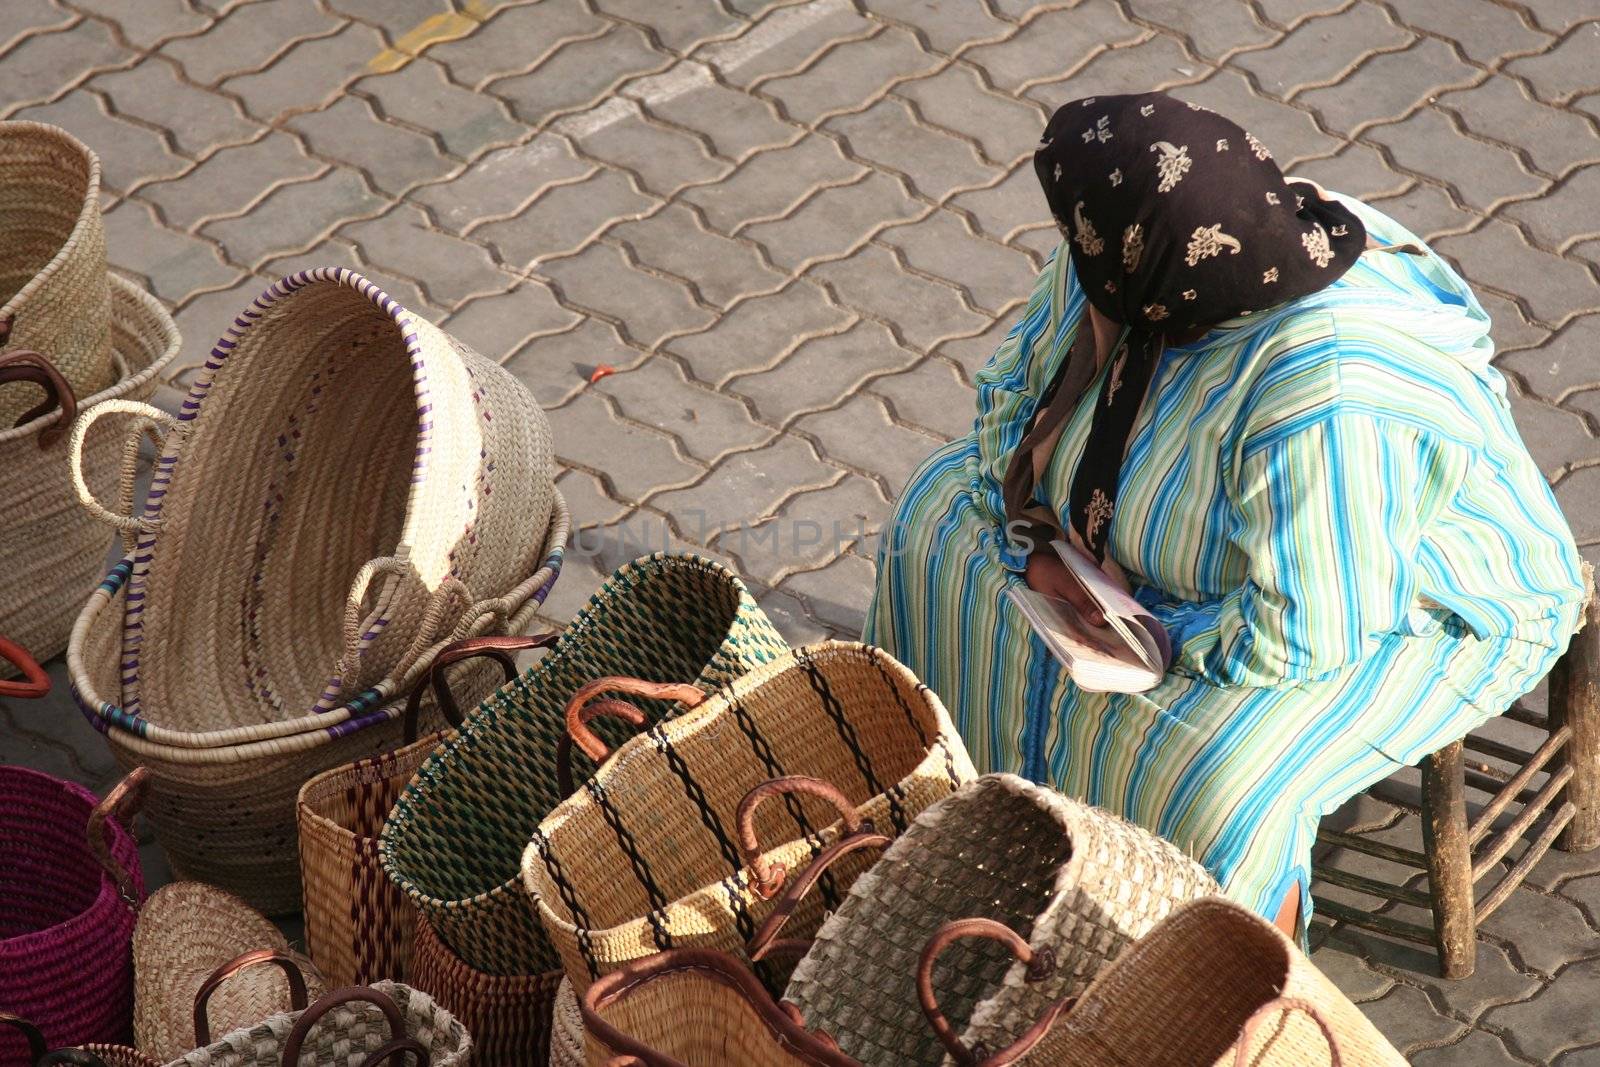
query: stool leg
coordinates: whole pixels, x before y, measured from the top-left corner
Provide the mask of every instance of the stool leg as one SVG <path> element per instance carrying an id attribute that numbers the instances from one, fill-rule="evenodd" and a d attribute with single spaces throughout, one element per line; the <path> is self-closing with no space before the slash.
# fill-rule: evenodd
<path id="1" fill-rule="evenodd" d="M 1428 757 L 1422 765 L 1423 837 L 1429 868 L 1429 884 L 1436 942 L 1443 976 L 1449 980 L 1470 977 L 1475 967 L 1476 922 L 1470 846 L 1466 811 L 1462 741 L 1457 741 Z"/>
<path id="2" fill-rule="evenodd" d="M 1566 764 L 1575 773 L 1564 791 L 1564 799 L 1574 804 L 1575 816 L 1555 842 L 1557 848 L 1570 852 L 1585 852 L 1600 846 L 1600 605 L 1589 604 L 1584 628 L 1574 636 L 1568 650 L 1549 675 L 1549 716 L 1552 730 L 1565 723 L 1571 730 L 1570 740 L 1554 761 L 1553 771 Z"/>

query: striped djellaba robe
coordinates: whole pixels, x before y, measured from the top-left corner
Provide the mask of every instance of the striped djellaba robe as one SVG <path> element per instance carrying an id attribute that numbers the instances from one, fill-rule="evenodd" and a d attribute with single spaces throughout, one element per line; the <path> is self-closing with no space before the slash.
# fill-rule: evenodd
<path id="1" fill-rule="evenodd" d="M 1181 845 L 1213 872 L 1232 898 L 1270 918 L 1296 883 L 1309 918 L 1309 858 L 1319 819 L 1359 791 L 1463 735 L 1535 685 L 1574 632 L 1583 595 L 1575 540 L 1512 422 L 1502 377 L 1490 367 L 1489 319 L 1463 280 L 1436 256 L 1371 250 L 1332 287 L 1266 311 L 1237 318 L 1163 354 L 1127 448 L 1108 551 L 1173 638 L 1176 662 L 1159 687 L 1139 695 L 1088 693 L 1073 684 L 1002 591 L 1021 582 L 1025 557 L 1004 539 L 1003 474 L 1041 395 L 1068 353 L 1085 304 L 1064 248 L 1042 270 L 1024 315 L 978 377 L 978 411 L 972 434 L 936 451 L 909 480 L 883 541 L 866 636 L 914 669 L 950 706 L 980 771 L 1014 771 L 1127 817 Z M 1095 384 L 1065 430 L 1038 491 L 1066 528 L 1069 485 L 1086 436 Z M 1380 245 L 1422 242 L 1379 211 L 1347 199 Z"/>

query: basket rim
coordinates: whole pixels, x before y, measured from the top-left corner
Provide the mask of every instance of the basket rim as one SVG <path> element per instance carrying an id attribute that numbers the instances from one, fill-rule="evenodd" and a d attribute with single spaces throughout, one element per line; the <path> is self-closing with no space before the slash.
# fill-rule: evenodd
<path id="1" fill-rule="evenodd" d="M 87 164 L 84 196 L 72 229 L 53 257 L 34 276 L 0 307 L 0 318 L 15 314 L 77 251 L 87 229 L 101 217 L 99 198 L 101 179 L 101 163 L 98 155 L 83 142 L 66 130 L 52 124 L 28 120 L 7 120 L 0 123 L 0 140 L 14 133 L 32 132 L 58 142 L 82 157 Z"/>

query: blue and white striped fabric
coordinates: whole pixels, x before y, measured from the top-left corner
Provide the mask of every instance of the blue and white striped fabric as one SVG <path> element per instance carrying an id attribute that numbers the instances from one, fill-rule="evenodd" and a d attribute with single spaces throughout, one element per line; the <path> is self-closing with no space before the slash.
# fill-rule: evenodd
<path id="1" fill-rule="evenodd" d="M 1514 428 L 1500 375 L 1490 365 L 1489 319 L 1464 282 L 1438 258 L 1373 250 L 1329 289 L 1254 315 L 1239 317 L 1163 355 L 1127 449 L 1108 551 L 1175 639 L 1176 666 L 1156 689 L 1138 696 L 1082 692 L 1070 681 L 1002 591 L 1019 582 L 1022 558 L 1004 544 L 1001 486 L 1007 461 L 1071 344 L 1084 303 L 1065 253 L 1042 272 L 1024 316 L 978 378 L 979 408 L 973 433 L 935 452 L 909 481 L 885 537 L 865 639 L 891 651 L 946 700 L 981 771 L 1014 771 L 1116 812 L 1175 841 L 1208 866 L 1235 900 L 1270 918 L 1294 884 L 1306 893 L 1317 821 L 1353 794 L 1468 732 L 1537 683 L 1574 631 L 1584 591 L 1573 536 Z M 1066 526 L 1067 491 L 1090 423 L 1086 400 L 1066 427 L 1038 490 Z M 1422 243 L 1382 213 L 1348 199 L 1378 243 Z"/>

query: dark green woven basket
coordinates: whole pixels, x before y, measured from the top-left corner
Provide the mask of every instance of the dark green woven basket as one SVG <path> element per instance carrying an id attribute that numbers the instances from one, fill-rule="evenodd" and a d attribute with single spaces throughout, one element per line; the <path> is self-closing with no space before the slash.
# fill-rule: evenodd
<path id="1" fill-rule="evenodd" d="M 622 675 L 664 682 L 691 680 L 707 693 L 788 651 L 788 647 L 741 581 L 724 566 L 699 557 L 659 553 L 622 566 L 602 586 L 541 662 L 496 692 L 469 717 L 461 731 L 423 764 L 387 819 L 378 845 L 385 871 L 427 918 L 440 938 L 471 967 L 496 975 L 530 975 L 560 969 L 559 959 L 543 932 L 533 903 L 520 884 L 520 858 L 540 820 L 564 798 L 557 786 L 555 745 L 563 733 L 565 704 L 580 686 L 603 676 Z M 594 727 L 613 748 L 629 735 L 625 726 L 597 720 Z M 680 712 L 678 704 L 644 701 L 638 703 L 655 722 Z"/>

